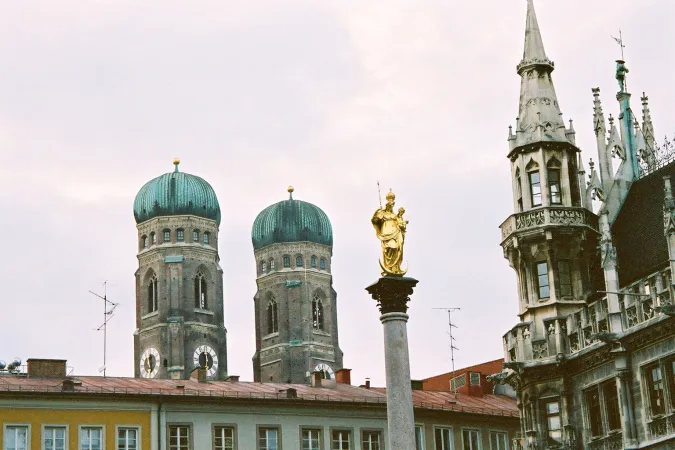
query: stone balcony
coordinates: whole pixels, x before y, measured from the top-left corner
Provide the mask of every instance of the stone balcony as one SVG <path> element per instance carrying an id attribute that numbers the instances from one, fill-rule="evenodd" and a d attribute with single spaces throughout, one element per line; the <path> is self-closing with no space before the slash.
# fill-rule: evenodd
<path id="1" fill-rule="evenodd" d="M 506 241 L 512 234 L 531 231 L 534 232 L 545 229 L 560 227 L 576 227 L 585 228 L 599 232 L 598 217 L 590 211 L 584 208 L 578 207 L 541 207 L 528 211 L 514 214 L 508 217 L 500 226 L 502 237 L 502 242 Z"/>

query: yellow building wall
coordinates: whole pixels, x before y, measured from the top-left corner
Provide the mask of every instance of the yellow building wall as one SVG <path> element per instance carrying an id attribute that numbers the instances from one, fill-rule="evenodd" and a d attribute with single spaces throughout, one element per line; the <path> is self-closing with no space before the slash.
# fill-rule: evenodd
<path id="1" fill-rule="evenodd" d="M 140 428 L 140 449 L 149 450 L 151 441 L 151 411 L 130 411 L 97 409 L 67 410 L 63 409 L 27 408 L 17 409 L 4 407 L 0 408 L 0 422 L 2 426 L 0 433 L 4 433 L 4 424 L 23 424 L 31 426 L 30 450 L 41 450 L 42 436 L 42 425 L 68 425 L 68 450 L 78 450 L 79 440 L 79 426 L 96 425 L 104 427 L 105 450 L 116 449 L 116 426 L 136 426 Z"/>

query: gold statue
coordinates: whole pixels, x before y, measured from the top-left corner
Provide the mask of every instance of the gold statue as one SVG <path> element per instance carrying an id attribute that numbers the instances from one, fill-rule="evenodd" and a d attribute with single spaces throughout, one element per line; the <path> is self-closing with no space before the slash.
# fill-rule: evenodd
<path id="1" fill-rule="evenodd" d="M 383 276 L 402 276 L 406 274 L 408 268 L 402 269 L 404 240 L 408 222 L 402 217 L 405 212 L 405 208 L 399 208 L 397 215 L 394 211 L 395 194 L 390 190 L 386 197 L 386 204 L 384 208 L 381 207 L 376 210 L 371 220 L 377 236 L 380 239 L 382 248 L 382 257 L 379 261 Z"/>

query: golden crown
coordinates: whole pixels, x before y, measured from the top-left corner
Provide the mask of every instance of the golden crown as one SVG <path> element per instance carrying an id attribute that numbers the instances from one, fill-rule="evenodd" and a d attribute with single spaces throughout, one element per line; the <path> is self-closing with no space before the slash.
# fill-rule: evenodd
<path id="1" fill-rule="evenodd" d="M 390 191 L 387 193 L 386 198 L 388 200 L 393 200 L 395 199 L 395 195 L 390 188 Z"/>

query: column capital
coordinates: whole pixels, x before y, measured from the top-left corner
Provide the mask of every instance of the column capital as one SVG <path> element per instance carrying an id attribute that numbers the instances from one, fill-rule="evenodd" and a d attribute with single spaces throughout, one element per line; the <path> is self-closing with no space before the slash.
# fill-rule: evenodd
<path id="1" fill-rule="evenodd" d="M 377 282 L 367 287 L 366 289 L 373 299 L 377 301 L 381 314 L 394 313 L 405 313 L 408 308 L 407 303 L 410 299 L 414 288 L 417 284 L 418 280 L 408 277 L 401 277 L 385 276 L 380 278 Z"/>

